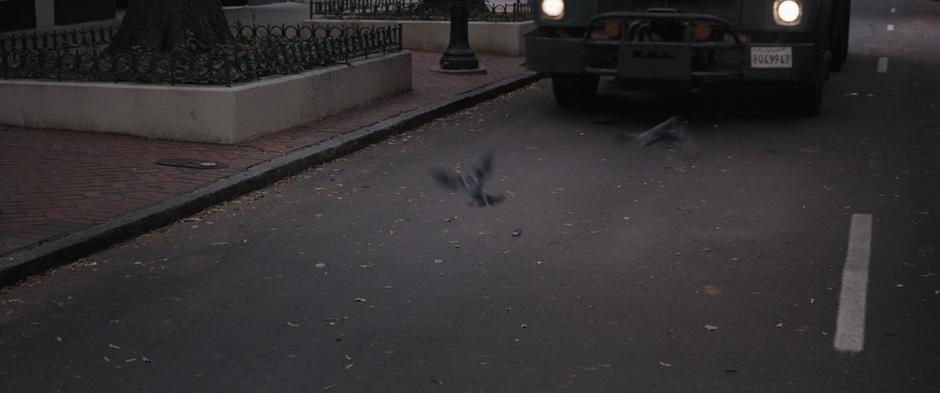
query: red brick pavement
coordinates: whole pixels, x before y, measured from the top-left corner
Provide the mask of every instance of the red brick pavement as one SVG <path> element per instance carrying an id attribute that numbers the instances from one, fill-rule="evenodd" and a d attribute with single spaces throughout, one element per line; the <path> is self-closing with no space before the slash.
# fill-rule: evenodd
<path id="1" fill-rule="evenodd" d="M 284 154 L 378 122 L 400 114 L 524 72 L 522 58 L 479 55 L 481 62 L 489 70 L 486 75 L 447 75 L 430 71 L 440 57 L 438 53 L 414 52 L 413 65 L 414 92 L 385 99 L 239 145 L 226 145 L 164 141 L 117 135 L 55 130 L 45 130 L 0 126 L 0 255 L 47 241 L 133 211 L 151 206 Z M 156 160 L 175 158 L 193 158 L 225 162 L 229 168 L 215 170 L 198 170 L 155 165 Z"/>

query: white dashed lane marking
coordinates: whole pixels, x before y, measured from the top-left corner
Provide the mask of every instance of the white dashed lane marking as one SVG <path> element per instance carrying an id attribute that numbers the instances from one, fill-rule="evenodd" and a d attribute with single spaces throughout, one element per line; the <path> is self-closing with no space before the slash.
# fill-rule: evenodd
<path id="1" fill-rule="evenodd" d="M 887 73 L 888 69 L 888 57 L 881 57 L 878 59 L 878 63 L 876 71 L 879 73 Z"/>
<path id="2" fill-rule="evenodd" d="M 853 214 L 851 220 L 848 245 L 845 264 L 843 272 L 834 344 L 835 349 L 842 352 L 858 353 L 862 351 L 864 347 L 866 312 L 866 303 L 872 232 L 872 214 Z"/>

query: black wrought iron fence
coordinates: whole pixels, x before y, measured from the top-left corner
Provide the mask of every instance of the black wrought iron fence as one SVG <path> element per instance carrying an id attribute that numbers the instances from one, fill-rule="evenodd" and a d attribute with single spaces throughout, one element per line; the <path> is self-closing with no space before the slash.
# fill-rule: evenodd
<path id="1" fill-rule="evenodd" d="M 331 65 L 348 63 L 352 60 L 377 54 L 401 51 L 401 25 L 373 27 L 333 26 L 235 25 L 232 29 L 235 40 L 228 44 L 208 46 L 192 41 L 169 52 L 154 52 L 142 49 L 118 53 L 110 53 L 106 48 L 116 34 L 116 28 L 105 28 L 0 36 L 0 77 L 7 79 L 37 79 L 95 81 L 121 81 L 168 84 L 199 84 L 224 85 L 255 80 L 268 76 L 292 74 Z"/>
<path id="2" fill-rule="evenodd" d="M 112 41 L 118 30 L 118 26 L 101 26 L 77 30 L 64 30 L 0 35 L 0 51 L 27 50 L 51 50 L 82 47 L 105 46 Z"/>
<path id="3" fill-rule="evenodd" d="M 427 1 L 421 0 L 310 0 L 310 15 L 311 19 L 319 17 L 330 19 L 366 19 L 389 20 L 449 20 L 449 11 L 445 8 L 439 8 Z M 511 3 L 487 3 L 480 7 L 471 7 L 470 14 L 470 20 L 475 21 L 516 22 L 533 19 L 532 0 L 517 0 Z"/>

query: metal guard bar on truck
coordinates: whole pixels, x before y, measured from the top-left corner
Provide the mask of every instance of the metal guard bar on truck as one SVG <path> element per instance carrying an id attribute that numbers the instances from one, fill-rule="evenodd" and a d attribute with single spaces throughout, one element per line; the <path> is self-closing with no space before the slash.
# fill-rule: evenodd
<path id="1" fill-rule="evenodd" d="M 645 46 L 667 46 L 674 47 L 678 44 L 683 44 L 693 49 L 731 50 L 736 49 L 744 50 L 747 46 L 740 39 L 733 23 L 727 19 L 713 15 L 694 13 L 680 13 L 671 11 L 655 12 L 610 12 L 597 15 L 591 19 L 583 39 L 585 45 L 610 46 L 617 46 L 622 43 L 629 44 L 641 44 Z M 685 21 L 684 41 L 680 42 L 670 41 L 657 42 L 643 41 L 626 41 L 628 21 L 635 20 L 652 20 L 655 19 L 668 19 Z M 697 42 L 693 41 L 692 28 L 694 21 L 712 22 L 722 26 L 733 38 L 735 42 L 717 41 L 707 41 Z M 591 34 L 601 21 L 612 19 L 618 20 L 620 27 L 619 40 L 600 40 L 592 39 Z M 726 78 L 743 77 L 744 71 L 735 71 L 706 72 L 698 71 L 691 71 L 690 78 Z M 585 71 L 596 74 L 607 75 L 617 75 L 617 69 L 598 68 L 586 66 Z"/>

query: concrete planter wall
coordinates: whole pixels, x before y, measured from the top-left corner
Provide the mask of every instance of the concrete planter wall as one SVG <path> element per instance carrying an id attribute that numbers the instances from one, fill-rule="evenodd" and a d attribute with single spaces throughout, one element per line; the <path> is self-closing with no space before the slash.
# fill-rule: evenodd
<path id="1" fill-rule="evenodd" d="M 353 66 L 341 65 L 289 76 L 275 77 L 230 87 L 164 86 L 124 83 L 27 81 L 19 80 L 0 80 L 0 124 L 40 128 L 65 129 L 126 134 L 154 138 L 206 142 L 237 143 L 268 133 L 288 128 L 360 105 L 375 99 L 398 94 L 412 89 L 411 52 L 404 52 L 352 62 Z"/>
<path id="2" fill-rule="evenodd" d="M 432 51 L 442 51 L 447 48 L 449 41 L 450 21 L 417 21 L 401 20 L 311 19 L 304 23 L 308 25 L 328 26 L 332 25 L 384 26 L 394 23 L 401 23 L 403 27 L 402 38 L 404 49 Z M 470 22 L 469 26 L 470 44 L 475 51 L 513 56 L 521 56 L 525 54 L 524 43 L 524 34 L 536 28 L 533 20 L 523 22 Z"/>

